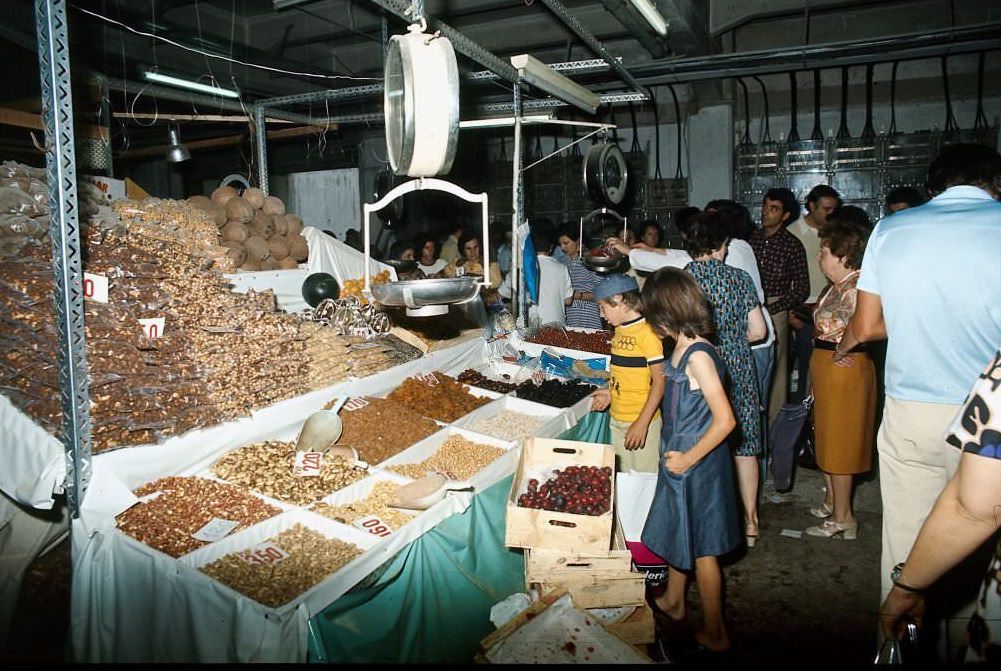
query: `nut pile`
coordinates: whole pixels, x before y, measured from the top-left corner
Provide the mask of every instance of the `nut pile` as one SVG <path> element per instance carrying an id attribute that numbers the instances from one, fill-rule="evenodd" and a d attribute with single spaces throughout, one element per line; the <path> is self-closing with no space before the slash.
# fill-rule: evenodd
<path id="1" fill-rule="evenodd" d="M 436 371 L 432 373 L 434 380 L 427 381 L 416 378 L 408 378 L 388 396 L 389 400 L 396 401 L 411 408 L 421 414 L 448 423 L 452 422 L 487 403 L 492 399 L 474 396 L 467 391 L 466 386 L 441 372 Z"/>
<path id="2" fill-rule="evenodd" d="M 432 456 L 419 463 L 394 465 L 388 469 L 415 480 L 421 478 L 433 471 L 440 472 L 455 480 L 466 480 L 503 455 L 506 451 L 500 448 L 470 441 L 459 435 L 453 435 L 448 437 Z"/>
<path id="3" fill-rule="evenodd" d="M 557 469 L 553 471 L 555 477 L 551 477 L 540 487 L 537 479 L 528 479 L 527 490 L 518 497 L 518 506 L 594 516 L 602 515 L 610 509 L 612 467 L 582 466 L 569 466 L 561 470 Z"/>
<path id="4" fill-rule="evenodd" d="M 367 397 L 363 399 L 369 404 L 355 410 L 344 408 L 339 412 L 343 427 L 343 432 L 337 443 L 340 446 L 353 447 L 358 451 L 360 459 L 370 464 L 378 464 L 439 430 L 439 425 L 406 406 L 391 400 Z M 333 405 L 332 401 L 325 406 L 328 410 Z"/>
<path id="5" fill-rule="evenodd" d="M 562 381 L 555 379 L 548 379 L 537 386 L 532 380 L 528 380 L 519 385 L 516 390 L 516 397 L 561 408 L 571 406 L 597 389 L 595 385 L 573 381 Z"/>
<path id="6" fill-rule="evenodd" d="M 300 524 L 296 524 L 265 541 L 279 547 L 290 556 L 276 563 L 255 564 L 246 562 L 234 552 L 199 568 L 203 573 L 266 606 L 277 607 L 285 604 L 317 584 L 361 554 L 362 550 L 353 544 L 325 536 Z"/>
<path id="7" fill-rule="evenodd" d="M 470 430 L 505 440 L 514 441 L 534 435 L 547 418 L 506 410 L 505 410 L 495 415 L 479 419 L 469 426 Z"/>
<path id="8" fill-rule="evenodd" d="M 391 526 L 394 530 L 398 529 L 414 518 L 388 505 L 397 501 L 397 492 L 399 485 L 390 481 L 383 480 L 375 484 L 368 496 L 362 500 L 339 505 L 335 505 L 321 502 L 314 505 L 311 510 L 326 517 L 345 524 L 350 524 L 359 519 L 372 515 L 376 516 Z"/>
<path id="9" fill-rule="evenodd" d="M 566 331 L 552 327 L 543 327 L 536 333 L 526 338 L 527 342 L 608 355 L 611 351 L 611 340 L 614 334 L 609 331 L 599 331 L 592 333 L 567 329 Z"/>
<path id="10" fill-rule="evenodd" d="M 489 378 L 484 375 L 480 372 L 473 369 L 466 369 L 457 376 L 458 381 L 480 388 L 489 390 L 504 394 L 508 393 L 516 389 L 517 384 Z"/>
<path id="11" fill-rule="evenodd" d="M 297 216 L 286 212 L 285 204 L 276 196 L 265 196 L 261 189 L 254 187 L 245 189 L 241 195 L 234 187 L 225 186 L 215 189 L 209 197 L 199 195 L 188 198 L 188 203 L 202 212 L 212 225 L 213 244 L 217 243 L 233 267 L 249 271 L 293 269 L 308 258 L 308 246 L 301 232 L 304 222 Z"/>
<path id="12" fill-rule="evenodd" d="M 323 460 L 319 476 L 297 476 L 293 474 L 295 459 L 295 446 L 294 442 L 267 441 L 248 445 L 228 453 L 215 462 L 211 468 L 214 475 L 233 484 L 248 488 L 275 499 L 295 505 L 308 505 L 365 477 L 365 472 L 355 468 L 343 458 L 326 456 Z"/>
<path id="13" fill-rule="evenodd" d="M 202 478 L 169 476 L 147 484 L 133 492 L 140 498 L 160 491 L 156 498 L 135 505 L 117 517 L 117 526 L 124 533 L 151 547 L 176 558 L 205 545 L 204 541 L 197 540 L 191 536 L 214 518 L 241 522 L 231 533 L 274 516 L 282 511 L 238 487 Z"/>

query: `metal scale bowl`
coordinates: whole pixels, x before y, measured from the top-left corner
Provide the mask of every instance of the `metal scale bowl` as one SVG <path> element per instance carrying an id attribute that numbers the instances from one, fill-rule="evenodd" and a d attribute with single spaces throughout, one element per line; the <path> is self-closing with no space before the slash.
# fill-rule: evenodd
<path id="1" fill-rule="evenodd" d="M 625 271 L 628 267 L 628 257 L 616 252 L 608 256 L 591 256 L 581 249 L 581 258 L 584 264 L 592 271 L 599 274 L 611 274 Z M 594 210 L 581 218 L 580 223 L 580 242 L 584 241 L 584 229 L 585 223 L 590 221 L 599 215 L 611 215 L 622 222 L 623 236 L 628 224 L 628 218 L 606 207 L 602 207 Z"/>

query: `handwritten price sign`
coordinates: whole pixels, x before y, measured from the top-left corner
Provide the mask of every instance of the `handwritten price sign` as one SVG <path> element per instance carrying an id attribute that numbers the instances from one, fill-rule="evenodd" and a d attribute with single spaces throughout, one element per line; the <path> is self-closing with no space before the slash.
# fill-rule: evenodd
<path id="1" fill-rule="evenodd" d="M 142 327 L 144 333 L 149 340 L 154 340 L 160 337 L 163 333 L 165 325 L 165 317 L 157 317 L 153 318 L 148 318 L 138 319 L 138 321 Z"/>
<path id="2" fill-rule="evenodd" d="M 201 528 L 191 535 L 192 537 L 203 542 L 214 542 L 226 536 L 241 524 L 239 521 L 228 520 L 221 518 L 213 518 Z"/>
<path id="3" fill-rule="evenodd" d="M 351 399 L 346 403 L 344 404 L 343 409 L 349 411 L 355 411 L 369 405 L 368 401 L 362 397 L 356 397 Z"/>
<path id="4" fill-rule="evenodd" d="M 391 526 L 375 515 L 371 515 L 359 519 L 353 522 L 353 526 L 374 535 L 381 537 L 388 537 L 393 534 L 393 530 Z"/>
<path id="5" fill-rule="evenodd" d="M 276 564 L 288 558 L 289 554 L 279 547 L 271 543 L 265 542 L 249 549 L 235 554 L 246 563 L 252 565 L 259 565 Z"/>
<path id="6" fill-rule="evenodd" d="M 102 275 L 84 272 L 83 287 L 83 293 L 85 299 L 103 303 L 109 303 L 109 281 L 107 277 Z"/>
<path id="7" fill-rule="evenodd" d="M 437 386 L 441 383 L 433 372 L 429 373 L 421 374 L 417 377 L 426 384 L 432 387 Z"/>
<path id="8" fill-rule="evenodd" d="M 300 477 L 318 477 L 321 473 L 323 457 L 323 452 L 297 452 L 292 475 Z"/>

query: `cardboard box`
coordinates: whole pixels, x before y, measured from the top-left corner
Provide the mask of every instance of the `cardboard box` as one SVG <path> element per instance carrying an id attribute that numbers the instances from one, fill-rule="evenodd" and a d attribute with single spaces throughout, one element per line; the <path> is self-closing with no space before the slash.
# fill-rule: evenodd
<path id="1" fill-rule="evenodd" d="M 505 544 L 510 547 L 557 550 L 561 552 L 598 555 L 607 553 L 611 548 L 613 509 L 599 516 L 593 516 L 521 507 L 517 505 L 518 496 L 527 490 L 527 482 L 534 472 L 573 465 L 582 466 L 610 467 L 614 471 L 614 452 L 609 445 L 542 438 L 533 438 L 525 440 L 507 503 Z M 614 501 L 614 476 L 611 480 L 611 501 Z"/>

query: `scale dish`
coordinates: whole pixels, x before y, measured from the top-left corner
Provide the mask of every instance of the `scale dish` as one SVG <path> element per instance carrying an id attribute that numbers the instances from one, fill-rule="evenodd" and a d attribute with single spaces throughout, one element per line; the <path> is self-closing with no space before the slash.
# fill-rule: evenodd
<path id="1" fill-rule="evenodd" d="M 400 281 L 383 284 L 372 284 L 370 288 L 374 300 L 383 305 L 415 309 L 427 306 L 454 304 L 470 300 L 477 295 L 479 288 L 475 276 L 463 277 Z"/>
<path id="2" fill-rule="evenodd" d="M 628 267 L 628 258 L 622 255 L 608 256 L 592 256 L 586 255 L 582 257 L 585 265 L 594 272 L 601 274 L 609 274 L 619 272 L 624 272 Z"/>

